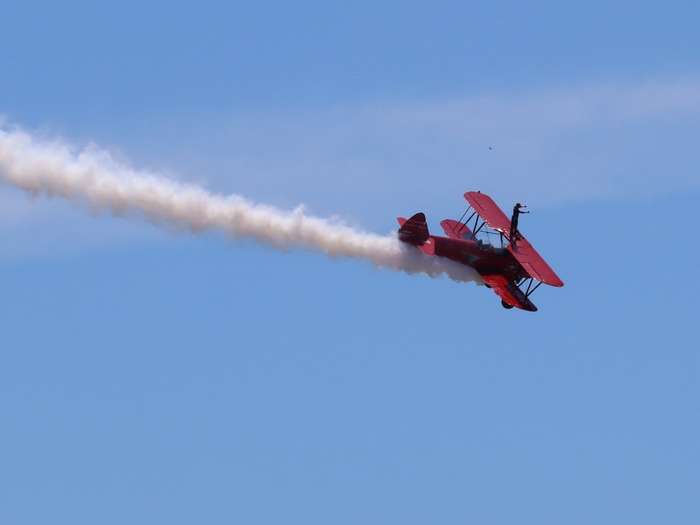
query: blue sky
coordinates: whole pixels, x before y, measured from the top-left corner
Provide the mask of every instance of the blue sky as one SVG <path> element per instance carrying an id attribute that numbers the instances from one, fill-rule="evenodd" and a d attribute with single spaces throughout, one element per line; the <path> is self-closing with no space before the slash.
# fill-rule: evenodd
<path id="1" fill-rule="evenodd" d="M 352 2 L 165 3 L 5 2 L 0 11 L 1 112 L 7 129 L 17 125 L 36 136 L 108 148 L 120 162 L 288 210 L 304 202 L 310 210 L 383 235 L 396 227 L 395 217 L 424 210 L 435 233 L 441 219 L 461 216 L 465 191 L 479 188 L 506 208 L 518 200 L 531 206 L 521 228 L 567 284 L 563 289 L 541 288 L 533 298 L 540 312 L 505 311 L 484 287 L 379 270 L 365 263 L 298 251 L 282 253 L 250 241 L 230 241 L 216 234 L 174 235 L 137 220 L 116 219 L 58 199 L 28 198 L 13 187 L 0 187 L 0 358 L 0 520 L 4 523 L 340 523 L 697 523 L 699 398 L 697 340 L 700 244 L 692 233 L 700 204 L 700 42 L 695 31 L 700 7 L 684 2 L 552 3 Z"/>

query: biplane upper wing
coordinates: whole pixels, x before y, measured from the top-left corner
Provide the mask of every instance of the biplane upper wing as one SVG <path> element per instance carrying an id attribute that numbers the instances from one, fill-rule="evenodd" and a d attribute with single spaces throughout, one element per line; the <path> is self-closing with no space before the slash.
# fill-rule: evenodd
<path id="1" fill-rule="evenodd" d="M 537 311 L 537 307 L 533 304 L 525 293 L 512 281 L 507 280 L 503 275 L 482 275 L 484 282 L 490 286 L 493 290 L 506 304 L 528 311 Z"/>
<path id="2" fill-rule="evenodd" d="M 564 283 L 524 237 L 521 236 L 514 247 L 512 243 L 508 245 L 508 249 L 518 261 L 531 277 L 546 284 L 557 287 L 562 287 Z"/>
<path id="3" fill-rule="evenodd" d="M 487 195 L 477 192 L 468 192 L 464 194 L 465 198 L 485 223 L 492 229 L 501 233 L 508 239 L 510 229 L 510 220 L 492 199 Z"/>
<path id="4" fill-rule="evenodd" d="M 524 237 L 521 234 L 515 245 L 509 243 L 508 249 L 529 275 L 535 279 L 551 286 L 561 287 L 564 283 Z M 510 221 L 506 215 L 490 197 L 478 192 L 466 192 L 464 197 L 489 227 L 501 233 L 508 239 L 510 232 Z"/>
<path id="5" fill-rule="evenodd" d="M 446 235 L 450 238 L 460 240 L 473 240 L 473 235 L 469 227 L 462 223 L 461 222 L 449 219 L 445 219 L 440 223 Z"/>

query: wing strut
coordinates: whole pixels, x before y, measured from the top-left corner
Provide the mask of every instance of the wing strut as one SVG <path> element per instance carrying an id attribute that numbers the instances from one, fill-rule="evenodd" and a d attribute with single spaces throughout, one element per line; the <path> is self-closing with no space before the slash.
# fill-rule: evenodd
<path id="1" fill-rule="evenodd" d="M 459 237 L 461 233 L 467 225 L 468 223 L 476 212 L 473 212 L 469 218 L 464 224 L 462 221 L 467 214 L 471 208 L 471 206 L 469 206 L 457 222 L 461 225 L 459 229 L 455 230 L 454 226 L 450 226 L 450 230 L 458 237 Z"/>
<path id="2" fill-rule="evenodd" d="M 528 280 L 527 288 L 525 292 L 525 296 L 528 297 L 542 284 L 542 281 L 538 282 L 538 284 L 533 287 L 532 286 L 534 280 L 531 276 Z"/>

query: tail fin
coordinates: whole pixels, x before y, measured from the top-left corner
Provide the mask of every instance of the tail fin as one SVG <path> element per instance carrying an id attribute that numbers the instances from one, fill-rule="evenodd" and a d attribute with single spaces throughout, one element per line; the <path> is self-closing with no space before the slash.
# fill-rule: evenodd
<path id="1" fill-rule="evenodd" d="M 399 239 L 403 242 L 416 246 L 423 245 L 430 237 L 425 215 L 422 213 L 417 213 L 407 220 L 403 218 L 399 218 L 397 219 L 401 227 L 398 231 Z"/>

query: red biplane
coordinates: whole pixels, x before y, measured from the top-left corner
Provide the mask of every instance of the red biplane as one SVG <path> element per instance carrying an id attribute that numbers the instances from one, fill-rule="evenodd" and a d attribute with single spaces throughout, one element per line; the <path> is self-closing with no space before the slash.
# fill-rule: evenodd
<path id="1" fill-rule="evenodd" d="M 447 258 L 474 268 L 481 276 L 486 284 L 501 298 L 503 307 L 509 309 L 515 307 L 529 311 L 537 311 L 537 307 L 530 301 L 530 296 L 542 283 L 557 287 L 563 286 L 563 282 L 531 245 L 490 197 L 479 192 L 468 192 L 463 195 L 470 205 L 460 221 L 445 220 L 440 223 L 447 237 L 430 235 L 424 213 L 417 213 L 409 219 L 397 218 L 400 225 L 398 234 L 401 241 L 417 247 L 425 253 Z M 492 236 L 501 241 L 499 247 L 492 243 Z M 463 222 L 464 217 L 471 211 L 471 215 Z"/>

